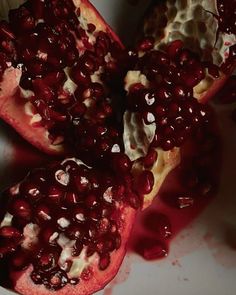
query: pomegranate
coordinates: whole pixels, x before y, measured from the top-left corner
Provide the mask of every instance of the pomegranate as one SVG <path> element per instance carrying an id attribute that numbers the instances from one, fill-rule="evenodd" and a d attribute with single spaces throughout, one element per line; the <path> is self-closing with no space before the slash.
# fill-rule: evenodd
<path id="1" fill-rule="evenodd" d="M 67 158 L 60 163 L 55 162 L 45 168 L 33 171 L 21 182 L 3 193 L 6 201 L 0 212 L 0 255 L 13 289 L 22 294 L 85 294 L 91 294 L 104 287 L 115 275 L 122 261 L 137 209 L 148 206 L 158 191 L 167 174 L 180 162 L 180 148 L 188 138 L 208 126 L 212 113 L 205 103 L 222 86 L 235 67 L 235 32 L 232 19 L 226 21 L 225 16 L 229 14 L 229 1 L 204 1 L 191 3 L 165 0 L 156 3 L 144 24 L 144 34 L 134 49 L 127 51 L 98 13 L 87 0 L 27 0 L 18 8 L 9 11 L 8 20 L 0 21 L 0 117 L 10 124 L 28 141 L 46 153 L 78 156 L 81 160 Z M 146 253 L 141 253 L 149 259 L 166 256 L 167 250 L 157 241 L 148 241 Z M 187 206 L 189 201 L 182 197 L 180 206 Z M 205 29 L 208 22 L 210 30 Z"/>
<path id="2" fill-rule="evenodd" d="M 86 0 L 35 1 L 28 0 L 18 8 L 10 10 L 8 16 L 9 22 L 4 20 L 0 22 L 0 54 L 1 58 L 0 71 L 1 88 L 0 95 L 0 117 L 11 125 L 26 139 L 40 149 L 50 154 L 62 154 L 72 146 L 71 134 L 74 128 L 77 137 L 80 129 L 86 130 L 95 126 L 105 129 L 105 121 L 109 121 L 113 114 L 111 86 L 113 80 L 120 75 L 118 64 L 119 57 L 123 47 L 118 39 L 92 5 Z M 102 139 L 112 135 L 112 130 L 98 130 L 98 136 Z M 78 146 L 85 145 L 92 142 L 85 139 Z M 113 141 L 117 141 L 115 133 Z"/>
<path id="3" fill-rule="evenodd" d="M 3 193 L 8 199 L 5 208 L 1 208 L 0 237 L 1 244 L 0 251 L 1 266 L 5 265 L 1 272 L 7 272 L 12 288 L 22 294 L 53 294 L 55 290 L 59 294 L 90 294 L 104 287 L 114 276 L 118 270 L 124 256 L 126 244 L 131 230 L 136 211 L 133 207 L 133 202 L 130 184 L 124 180 L 129 174 L 128 170 L 121 177 L 110 171 L 105 172 L 88 166 L 78 159 L 68 158 L 59 163 L 55 162 L 45 168 L 32 170 L 24 180 Z"/>
<path id="4" fill-rule="evenodd" d="M 206 128 L 212 115 L 208 106 L 204 105 L 223 85 L 233 71 L 236 65 L 235 52 L 236 45 L 235 24 L 233 27 L 235 5 L 228 1 L 204 1 L 200 2 L 184 1 L 166 1 L 155 1 L 146 17 L 143 27 L 143 32 L 134 50 L 129 50 L 130 67 L 125 79 L 126 101 L 126 111 L 124 115 L 124 130 L 123 139 L 126 153 L 134 163 L 133 168 L 133 173 L 138 176 L 144 169 L 152 172 L 154 176 L 154 187 L 151 192 L 146 194 L 144 204 L 145 208 L 156 195 L 165 177 L 180 161 L 180 153 L 179 149 L 189 136 L 195 134 L 200 128 Z M 231 3 L 234 7 L 232 10 Z"/>

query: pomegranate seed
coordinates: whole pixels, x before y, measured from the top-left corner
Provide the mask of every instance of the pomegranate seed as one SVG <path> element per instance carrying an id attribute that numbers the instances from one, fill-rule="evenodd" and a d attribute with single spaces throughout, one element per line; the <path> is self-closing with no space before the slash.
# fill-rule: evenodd
<path id="1" fill-rule="evenodd" d="M 160 118 L 161 117 L 165 116 L 166 112 L 166 107 L 162 105 L 158 105 L 154 108 L 154 112 L 155 116 Z"/>
<path id="2" fill-rule="evenodd" d="M 28 253 L 22 250 L 19 250 L 15 252 L 11 258 L 10 264 L 13 269 L 18 270 L 22 270 L 26 268 L 29 264 L 30 258 Z"/>
<path id="3" fill-rule="evenodd" d="M 164 239 L 168 238 L 172 235 L 172 231 L 170 222 L 167 216 L 163 214 L 153 211 L 152 211 L 145 216 L 144 221 L 144 226 L 155 233 L 157 233 L 160 237 L 160 238 Z"/>
<path id="4" fill-rule="evenodd" d="M 64 197 L 64 192 L 62 188 L 60 186 L 56 185 L 55 186 L 51 186 L 48 188 L 47 195 L 48 200 L 53 203 L 57 204 L 61 202 L 61 201 Z"/>
<path id="5" fill-rule="evenodd" d="M 96 26 L 94 24 L 90 23 L 86 26 L 88 26 L 87 30 L 89 33 L 93 33 L 96 29 Z"/>
<path id="6" fill-rule="evenodd" d="M 21 218 L 25 220 L 30 220 L 32 213 L 31 207 L 28 201 L 22 198 L 18 198 L 13 200 L 10 206 L 10 208 L 9 212 L 13 215 L 17 217 Z"/>
<path id="7" fill-rule="evenodd" d="M 35 182 L 27 181 L 23 181 L 25 182 L 22 182 L 19 189 L 22 196 L 23 196 L 27 198 L 32 201 L 35 201 L 41 198 L 42 196 L 40 184 L 39 184 Z"/>
<path id="8" fill-rule="evenodd" d="M 79 85 L 83 85 L 83 87 L 84 87 L 88 86 L 91 82 L 91 80 L 90 76 L 86 73 L 84 73 L 81 69 L 79 65 L 76 66 L 72 68 L 70 76 L 73 81 L 77 84 Z"/>
<path id="9" fill-rule="evenodd" d="M 14 34 L 10 28 L 9 24 L 5 21 L 1 21 L 0 24 L 0 37 L 4 39 L 6 38 L 9 39 L 13 40 L 15 39 L 15 35 Z"/>
<path id="10" fill-rule="evenodd" d="M 166 151 L 170 150 L 174 147 L 174 143 L 173 139 L 169 138 L 165 139 L 164 139 L 161 145 L 161 146 L 165 152 Z"/>
<path id="11" fill-rule="evenodd" d="M 11 253 L 15 252 L 18 245 L 14 242 L 16 241 L 9 241 L 8 239 L 8 241 L 4 243 L 5 242 L 1 241 L 0 252 L 0 259 L 4 258 L 6 254 L 7 255 Z"/>
<path id="12" fill-rule="evenodd" d="M 48 102 L 52 101 L 55 97 L 55 93 L 53 89 L 54 88 L 52 88 L 44 83 L 45 82 L 40 79 L 35 79 L 33 82 L 33 88 L 37 97 L 37 98 L 42 99 Z"/>
<path id="13" fill-rule="evenodd" d="M 78 203 L 79 203 L 79 197 L 76 193 L 72 192 L 66 192 L 64 197 L 64 201 L 67 206 L 73 206 Z"/>
<path id="14" fill-rule="evenodd" d="M 157 157 L 158 155 L 156 150 L 152 149 L 151 148 L 148 152 L 148 153 L 143 159 L 143 164 L 145 168 L 149 168 L 153 166 L 157 159 Z"/>
<path id="15" fill-rule="evenodd" d="M 137 189 L 139 193 L 145 195 L 143 194 L 148 194 L 152 191 L 154 183 L 154 178 L 153 173 L 147 170 L 145 170 L 138 176 L 137 185 Z"/>
<path id="16" fill-rule="evenodd" d="M 36 61 L 32 62 L 31 62 L 27 64 L 27 70 L 29 74 L 33 77 L 42 76 L 40 75 L 45 75 L 48 69 L 47 70 L 47 66 L 46 63 L 39 61 L 34 60 Z"/>
<path id="17" fill-rule="evenodd" d="M 45 271 L 48 271 L 55 267 L 58 261 L 59 256 L 58 253 L 56 253 L 52 248 L 50 252 L 50 250 L 44 250 L 40 251 L 36 259 L 36 261 L 35 263 L 38 269 Z"/>
<path id="18" fill-rule="evenodd" d="M 111 261 L 110 260 L 110 256 L 109 254 L 105 254 L 105 255 L 100 256 L 99 263 L 99 269 L 103 271 L 104 270 L 106 270 L 109 266 Z"/>
<path id="19" fill-rule="evenodd" d="M 78 224 L 73 224 L 71 225 L 66 229 L 65 234 L 67 236 L 71 239 L 74 240 L 74 239 L 78 239 L 82 240 L 85 234 L 85 230 L 84 230 L 83 226 L 82 226 Z"/>
<path id="20" fill-rule="evenodd" d="M 90 267 L 88 267 L 82 271 L 81 275 L 81 279 L 85 281 L 89 281 L 93 275 L 93 269 Z"/>
<path id="21" fill-rule="evenodd" d="M 93 243 L 89 243 L 91 244 L 88 244 L 86 251 L 86 255 L 87 257 L 91 257 L 96 251 L 96 247 Z"/>
<path id="22" fill-rule="evenodd" d="M 42 274 L 36 271 L 33 271 L 30 276 L 32 280 L 35 284 L 42 284 L 43 282 Z"/>
<path id="23" fill-rule="evenodd" d="M 140 197 L 137 193 L 130 191 L 128 192 L 126 192 L 128 200 L 129 203 L 132 208 L 137 209 L 141 207 L 142 205 L 142 201 Z"/>
<path id="24" fill-rule="evenodd" d="M 45 284 L 46 287 L 51 290 L 56 291 L 62 289 L 68 282 L 68 278 L 66 272 L 65 272 L 62 270 L 55 269 L 57 270 L 50 272 L 47 282 Z"/>
<path id="25" fill-rule="evenodd" d="M 39 225 L 43 222 L 47 221 L 52 219 L 51 213 L 52 213 L 50 208 L 47 204 L 41 203 L 37 205 L 34 212 L 35 212 L 35 217 L 38 224 L 39 222 Z"/>
<path id="26" fill-rule="evenodd" d="M 83 243 L 82 243 L 78 240 L 77 240 L 75 245 L 72 250 L 72 257 L 76 257 L 80 255 L 83 248 Z"/>
<path id="27" fill-rule="evenodd" d="M 81 69 L 84 73 L 88 73 L 92 74 L 95 70 L 95 66 L 94 61 L 91 57 L 88 56 L 90 55 L 84 55 L 80 58 L 79 63 Z"/>
<path id="28" fill-rule="evenodd" d="M 15 228 L 11 226 L 5 226 L 0 228 L 0 236 L 4 238 L 13 239 L 17 239 L 21 238 L 22 235 L 21 235 L 20 231 Z"/>
<path id="29" fill-rule="evenodd" d="M 119 173 L 125 173 L 130 171 L 132 167 L 132 164 L 128 156 L 124 154 L 120 153 L 116 153 L 112 155 L 112 166 L 113 170 L 118 172 Z"/>
<path id="30" fill-rule="evenodd" d="M 30 31 L 34 29 L 35 27 L 35 19 L 32 17 L 34 16 L 28 15 L 26 16 L 20 20 L 19 24 L 17 25 L 19 25 L 21 30 L 26 31 Z"/>
<path id="31" fill-rule="evenodd" d="M 44 244 L 45 243 L 46 245 L 50 244 L 53 245 L 55 244 L 57 239 L 59 235 L 54 226 L 49 225 L 45 227 L 46 228 L 41 229 L 40 236 Z"/>
<path id="32" fill-rule="evenodd" d="M 97 197 L 96 194 L 90 193 L 86 196 L 85 201 L 85 203 L 87 207 L 87 208 L 91 208 L 97 205 L 98 203 Z"/>
<path id="33" fill-rule="evenodd" d="M 101 218 L 102 214 L 102 209 L 98 207 L 98 208 L 91 209 L 88 214 L 89 218 L 94 221 L 97 221 Z"/>
<path id="34" fill-rule="evenodd" d="M 122 241 L 121 236 L 119 233 L 115 233 L 115 235 L 111 238 L 113 238 L 114 246 L 115 244 L 115 249 L 118 250 L 121 246 Z"/>
<path id="35" fill-rule="evenodd" d="M 145 51 L 143 52 L 149 51 L 154 47 L 154 43 L 155 41 L 153 37 L 147 37 L 140 41 L 137 47 L 137 50 L 140 51 Z"/>
<path id="36" fill-rule="evenodd" d="M 176 40 L 172 42 L 168 45 L 167 52 L 171 59 L 175 59 L 179 51 L 182 49 L 184 45 L 182 41 L 180 40 Z"/>
<path id="37" fill-rule="evenodd" d="M 31 5 L 31 10 L 34 17 L 34 18 L 38 20 L 39 19 L 43 19 L 44 17 L 44 12 L 45 6 L 44 1 L 40 0 L 35 0 Z"/>
<path id="38" fill-rule="evenodd" d="M 166 247 L 162 242 L 148 238 L 143 238 L 137 242 L 137 251 L 144 259 L 149 260 L 154 260 L 162 258 L 167 256 L 167 251 Z"/>

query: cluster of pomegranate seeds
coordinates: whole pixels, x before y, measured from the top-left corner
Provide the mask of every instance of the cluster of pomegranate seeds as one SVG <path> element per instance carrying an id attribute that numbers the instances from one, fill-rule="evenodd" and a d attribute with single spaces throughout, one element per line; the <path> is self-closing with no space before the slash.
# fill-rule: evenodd
<path id="1" fill-rule="evenodd" d="M 169 150 L 176 146 L 179 148 L 192 131 L 207 123 L 209 119 L 209 112 L 207 107 L 199 103 L 193 95 L 193 89 L 199 82 L 205 78 L 206 72 L 209 66 L 201 62 L 198 56 L 183 47 L 183 43 L 178 40 L 174 41 L 167 47 L 165 51 L 153 50 L 153 38 L 145 38 L 138 47 L 138 51 L 143 50 L 144 54 L 137 58 L 134 68 L 135 71 L 139 71 L 147 77 L 149 85 L 144 85 L 140 83 L 131 85 L 127 97 L 127 109 L 133 112 L 138 112 L 145 124 L 156 124 L 156 130 L 154 139 L 152 143 L 152 147 L 160 147 L 164 150 Z"/>
<path id="2" fill-rule="evenodd" d="M 55 145 L 70 141 L 73 127 L 81 124 L 81 128 L 85 127 L 87 119 L 92 118 L 93 124 L 98 124 L 107 117 L 111 116 L 112 102 L 109 85 L 120 72 L 117 60 L 122 52 L 119 44 L 111 38 L 108 33 L 97 30 L 95 25 L 88 22 L 80 13 L 80 8 L 76 9 L 72 0 L 37 1 L 29 0 L 18 8 L 9 11 L 9 23 L 3 20 L 0 24 L 0 39 L 1 43 L 0 52 L 1 57 L 0 74 L 6 70 L 8 59 L 14 67 L 22 68 L 22 76 L 20 82 L 22 89 L 32 91 L 27 93 L 27 97 L 34 107 L 33 114 L 39 114 L 33 124 L 44 125 L 49 132 L 49 140 Z M 26 92 L 22 91 L 24 97 Z"/>
<path id="3" fill-rule="evenodd" d="M 7 261 L 8 271 L 17 271 L 23 269 L 32 263 L 34 268 L 31 277 L 35 284 L 43 284 L 49 289 L 56 290 L 61 288 L 68 283 L 75 284 L 79 282 L 80 274 L 71 274 L 71 270 L 76 258 L 85 259 L 80 254 L 85 253 L 86 259 L 95 254 L 99 256 L 98 269 L 105 270 L 110 264 L 110 256 L 113 251 L 119 249 L 121 244 L 122 212 L 122 208 L 133 202 L 133 194 L 130 185 L 132 181 L 129 172 L 131 167 L 127 159 L 120 160 L 120 158 L 113 159 L 119 170 L 123 170 L 123 176 L 117 176 L 110 172 L 103 172 L 90 168 L 75 158 L 65 160 L 61 163 L 55 163 L 47 168 L 33 170 L 20 184 L 8 190 L 4 193 L 8 198 L 7 207 L 1 213 L 3 219 L 0 231 L 1 246 L 0 251 L 0 256 Z M 11 221 L 4 221 L 10 213 Z"/>

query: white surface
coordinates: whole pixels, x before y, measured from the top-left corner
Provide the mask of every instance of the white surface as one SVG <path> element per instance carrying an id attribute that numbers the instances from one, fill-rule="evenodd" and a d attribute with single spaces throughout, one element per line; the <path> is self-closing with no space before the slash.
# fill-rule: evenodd
<path id="1" fill-rule="evenodd" d="M 235 153 L 236 149 L 236 128 L 229 117 L 230 112 L 227 107 L 219 107 L 218 111 L 220 118 L 224 141 L 224 165 L 222 173 L 222 180 L 220 193 L 218 197 L 193 224 L 178 236 L 171 247 L 169 257 L 161 261 L 152 263 L 147 263 L 132 255 L 126 258 L 119 273 L 113 282 L 104 290 L 97 293 L 97 295 L 119 295 L 123 294 L 138 295 L 236 295 L 236 251 L 229 248 L 223 241 L 224 237 L 228 230 L 234 235 L 236 245 L 236 157 Z M 136 8 L 127 4 L 125 0 L 93 0 L 93 2 L 105 18 L 117 32 L 122 32 L 122 36 L 126 36 L 125 40 L 129 40 L 133 39 L 135 30 L 139 17 L 143 14 L 144 10 L 143 4 L 147 5 L 147 0 L 140 1 L 140 5 Z M 5 167 L 7 163 L 5 149 L 9 155 L 11 151 L 10 147 L 4 139 L 4 135 L 1 131 L 0 144 L 0 163 L 1 167 L 0 176 L 2 180 L 5 173 Z M 14 294 L 0 288 L 0 295 Z"/>

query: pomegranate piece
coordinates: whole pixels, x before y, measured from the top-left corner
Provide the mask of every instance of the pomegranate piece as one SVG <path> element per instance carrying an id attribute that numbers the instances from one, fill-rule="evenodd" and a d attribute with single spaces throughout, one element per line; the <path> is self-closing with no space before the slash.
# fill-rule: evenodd
<path id="1" fill-rule="evenodd" d="M 78 159 L 71 158 L 50 165 L 46 168 L 33 171 L 21 182 L 5 192 L 9 197 L 1 222 L 0 231 L 0 257 L 7 266 L 7 276 L 15 290 L 21 294 L 31 294 L 37 290 L 37 294 L 51 294 L 54 290 L 61 294 L 91 294 L 104 287 L 116 274 L 125 254 L 125 248 L 132 226 L 137 211 L 130 206 L 131 201 L 129 199 L 131 188 L 122 175 L 118 175 L 111 170 L 106 172 L 88 166 Z M 35 183 L 36 179 L 40 184 L 38 198 L 24 196 L 25 184 Z M 80 175 L 80 179 L 87 180 L 86 190 L 81 190 L 75 185 L 74 178 L 76 174 Z M 116 195 L 117 191 L 116 186 L 123 186 L 123 194 Z M 15 218 L 24 221 L 23 226 L 21 222 L 14 223 Z M 97 186 L 93 186 L 95 176 L 97 180 Z M 52 191 L 56 196 L 56 202 L 52 195 Z M 90 275 L 85 276 L 89 269 Z M 61 189 L 55 191 L 55 186 Z M 73 197 L 68 197 L 73 191 Z M 75 198 L 78 202 L 74 203 Z"/>
<path id="2" fill-rule="evenodd" d="M 112 104 L 111 82 L 114 78 L 115 72 L 106 73 L 106 78 L 102 73 L 112 64 L 117 64 L 123 51 L 121 43 L 92 5 L 87 0 L 77 1 L 67 1 L 61 0 L 53 1 L 34 1 L 28 0 L 18 8 L 9 11 L 9 23 L 5 21 L 0 22 L 0 55 L 1 59 L 0 66 L 0 79 L 1 83 L 0 100 L 0 117 L 15 128 L 29 142 L 45 152 L 51 154 L 66 153 L 71 147 L 73 132 L 77 137 L 77 129 L 84 128 L 92 121 L 93 126 L 99 124 L 106 127 L 106 122 L 111 115 L 112 109 Z M 98 143 L 100 150 L 99 154 L 111 147 L 106 138 L 102 138 L 103 141 Z M 80 153 L 82 143 L 78 142 L 79 147 L 77 152 Z M 82 149 L 83 153 L 87 154 L 86 145 Z M 112 124 L 110 128 L 118 128 Z"/>
<path id="3" fill-rule="evenodd" d="M 161 184 L 169 172 L 178 165 L 180 158 L 179 152 L 183 145 L 189 138 L 208 126 L 211 120 L 212 114 L 206 102 L 215 95 L 232 73 L 236 66 L 235 52 L 236 38 L 233 22 L 235 21 L 232 10 L 236 8 L 234 3 L 230 10 L 229 1 L 206 1 L 188 6 L 186 1 L 180 5 L 175 1 L 164 0 L 166 1 L 153 1 L 144 21 L 143 31 L 134 50 L 128 53 L 129 67 L 125 79 L 126 101 L 126 108 L 124 116 L 124 137 L 125 152 L 134 163 L 131 172 L 139 176 L 144 169 L 151 172 L 154 176 L 154 182 L 152 190 L 144 192 L 144 208 L 148 205 L 157 194 Z M 192 199 L 181 195 L 177 205 L 182 208 L 189 206 L 193 203 Z M 140 176 L 139 186 L 146 179 Z"/>

